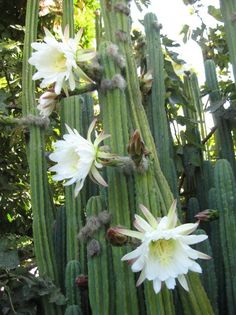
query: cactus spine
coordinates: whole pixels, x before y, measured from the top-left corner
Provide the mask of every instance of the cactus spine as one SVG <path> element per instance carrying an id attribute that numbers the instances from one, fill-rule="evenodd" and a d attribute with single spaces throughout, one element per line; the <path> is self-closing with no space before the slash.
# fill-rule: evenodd
<path id="1" fill-rule="evenodd" d="M 221 243 L 223 254 L 226 278 L 226 285 L 227 299 L 228 311 L 230 315 L 236 314 L 236 286 L 235 263 L 236 259 L 235 255 L 236 241 L 236 219 L 235 215 L 236 203 L 236 185 L 234 176 L 232 170 L 231 166 L 227 160 L 222 159 L 218 161 L 215 166 L 215 182 L 217 201 L 217 208 L 219 211 L 220 235 L 221 239 Z"/>
<path id="2" fill-rule="evenodd" d="M 101 226 L 99 230 L 95 233 L 93 237 L 99 242 L 100 248 L 99 252 L 95 256 L 88 255 L 88 274 L 89 296 L 89 300 L 93 315 L 106 314 L 110 314 L 109 307 L 109 296 L 108 292 L 110 292 L 109 287 L 109 279 L 108 281 L 109 271 L 107 247 L 108 246 L 105 235 L 106 231 L 104 226 Z M 101 199 L 98 195 L 97 197 L 91 197 L 87 204 L 86 210 L 87 216 L 98 216 L 103 210 Z"/>

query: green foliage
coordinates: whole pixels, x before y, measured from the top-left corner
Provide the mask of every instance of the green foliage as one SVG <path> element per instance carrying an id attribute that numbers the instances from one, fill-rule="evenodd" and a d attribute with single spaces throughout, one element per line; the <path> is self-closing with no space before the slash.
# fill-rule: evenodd
<path id="1" fill-rule="evenodd" d="M 66 301 L 64 296 L 61 294 L 60 289 L 55 286 L 50 279 L 45 278 L 37 277 L 32 274 L 24 268 L 20 267 L 10 271 L 4 271 L 0 269 L 0 284 L 1 288 L 0 299 L 0 308 L 3 313 L 1 314 L 7 314 L 11 315 L 16 314 L 28 314 L 33 315 L 40 314 L 42 310 L 40 306 L 41 302 L 41 298 L 46 297 L 51 303 L 59 305 L 64 305 Z"/>
<path id="2" fill-rule="evenodd" d="M 18 254 L 16 249 L 11 249 L 9 246 L 9 240 L 6 238 L 0 238 L 0 269 L 4 269 L 8 270 L 16 268 L 19 264 L 20 263 L 19 260 Z"/>

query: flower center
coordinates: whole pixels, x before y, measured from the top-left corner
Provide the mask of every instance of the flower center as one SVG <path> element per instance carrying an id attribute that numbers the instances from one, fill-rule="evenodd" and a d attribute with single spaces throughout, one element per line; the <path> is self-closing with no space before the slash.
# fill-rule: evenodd
<path id="1" fill-rule="evenodd" d="M 175 249 L 176 241 L 172 239 L 167 240 L 165 239 L 161 239 L 156 241 L 151 241 L 150 245 L 149 243 L 150 254 L 154 256 L 163 264 L 168 264 L 171 259 L 173 258 Z"/>
<path id="2" fill-rule="evenodd" d="M 56 57 L 55 56 L 55 61 L 54 66 L 56 71 L 65 71 L 66 69 L 66 58 L 64 54 L 62 53 L 58 53 Z"/>

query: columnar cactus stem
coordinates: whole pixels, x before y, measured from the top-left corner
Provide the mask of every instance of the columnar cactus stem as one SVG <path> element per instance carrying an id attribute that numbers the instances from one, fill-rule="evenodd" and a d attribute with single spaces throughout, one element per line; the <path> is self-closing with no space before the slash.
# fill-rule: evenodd
<path id="1" fill-rule="evenodd" d="M 169 127 L 166 114 L 165 107 L 165 96 L 164 73 L 164 63 L 162 50 L 160 38 L 160 28 L 156 16 L 152 13 L 147 13 L 144 18 L 144 22 L 146 38 L 146 47 L 147 69 L 152 75 L 152 85 L 150 101 L 147 106 L 148 106 L 147 111 L 151 111 L 150 112 L 149 116 L 151 121 L 150 124 L 152 127 L 154 140 L 157 147 L 157 151 L 160 164 L 162 171 L 169 182 L 170 178 L 170 154 L 169 149 L 170 145 L 169 134 Z"/>
<path id="2" fill-rule="evenodd" d="M 219 212 L 220 234 L 226 278 L 226 285 L 227 299 L 228 311 L 230 315 L 236 314 L 236 283 L 235 266 L 236 256 L 235 252 L 236 244 L 236 219 L 235 215 L 236 203 L 236 185 L 234 176 L 232 170 L 231 166 L 227 160 L 221 159 L 223 160 L 218 160 L 215 166 L 215 182 L 217 201 L 217 208 Z"/>
<path id="3" fill-rule="evenodd" d="M 141 102 L 141 97 L 137 75 L 135 62 L 132 51 L 130 33 L 130 18 L 125 14 L 115 9 L 117 3 L 127 6 L 128 2 L 123 0 L 119 1 L 115 0 L 109 1 L 101 0 L 101 7 L 104 18 L 105 33 L 106 39 L 113 41 L 119 46 L 120 50 L 124 55 L 126 60 L 127 104 L 127 108 L 130 119 L 131 125 L 134 129 L 139 129 L 146 145 L 152 154 L 151 162 L 147 174 L 138 179 L 144 186 L 146 181 L 148 192 L 143 186 L 143 192 L 136 179 L 137 188 L 139 185 L 139 191 L 137 194 L 138 198 L 143 197 L 147 200 L 151 195 L 150 194 L 152 186 L 155 192 L 152 196 L 155 201 L 152 203 L 150 209 L 154 213 L 156 207 L 158 207 L 157 197 L 159 198 L 159 206 L 161 202 L 161 210 L 162 214 L 166 214 L 167 210 L 173 200 L 173 198 L 168 185 L 161 171 L 153 139 L 149 127 L 145 112 Z M 213 314 L 212 310 L 206 295 L 197 276 L 190 277 L 190 281 L 191 293 L 181 292 L 181 295 L 185 297 L 190 305 L 194 308 L 194 303 L 195 295 L 200 295 L 201 302 L 193 313 L 196 314 Z M 152 180 L 147 182 L 148 175 L 155 175 L 156 181 L 152 177 Z M 121 185 L 116 187 L 117 191 L 120 191 Z M 151 302 L 148 298 L 147 303 Z M 106 6 L 109 2 L 109 7 Z M 157 196 L 154 196 L 157 191 Z M 117 118 L 116 111 L 115 114 Z"/>
<path id="4" fill-rule="evenodd" d="M 223 252 L 220 239 L 220 231 L 219 220 L 215 220 L 211 222 L 210 223 L 210 240 L 212 248 L 216 274 L 217 275 L 218 299 L 219 314 L 227 314 L 226 289 L 225 291 L 226 286 L 224 266 L 223 257 L 222 252 Z M 211 209 L 218 209 L 217 206 L 217 195 L 216 188 L 213 187 L 209 190 L 208 195 L 208 207 Z M 214 173 L 213 175 L 213 181 L 214 179 Z"/>
<path id="5" fill-rule="evenodd" d="M 82 247 L 79 248 L 77 237 L 78 232 L 82 228 L 83 224 L 83 215 L 81 203 L 81 194 L 75 198 L 74 193 L 74 184 L 65 188 L 65 204 L 67 216 L 67 261 L 80 258 L 81 263 L 83 267 L 85 257 L 84 256 L 84 252 Z M 81 122 L 82 112 L 82 108 L 81 104 L 84 100 L 79 96 L 73 96 L 65 99 L 61 103 L 61 123 L 62 133 L 65 133 L 65 124 L 67 124 L 70 128 L 74 128 L 81 132 L 82 123 Z"/>
<path id="6" fill-rule="evenodd" d="M 110 43 L 102 43 L 100 46 L 100 56 L 101 62 L 104 68 L 104 76 L 101 85 L 103 88 L 99 91 L 100 103 L 102 107 L 103 122 L 105 132 L 111 134 L 111 137 L 108 143 L 112 151 L 122 155 L 124 155 L 128 141 L 128 121 L 127 119 L 125 95 L 122 86 L 109 90 L 104 89 L 104 82 L 107 82 L 113 78 L 115 74 L 119 74 L 120 70 L 111 56 L 112 47 Z M 123 247 L 112 247 L 113 273 L 113 286 L 115 286 L 114 292 L 115 296 L 110 298 L 115 302 L 115 307 L 114 314 L 138 314 L 138 304 L 134 279 L 134 275 L 130 273 L 127 265 L 121 263 L 120 258 L 126 253 Z M 127 181 L 124 174 L 120 173 L 113 169 L 108 169 L 108 208 L 112 215 L 112 225 L 130 225 L 129 202 Z"/>
<path id="7" fill-rule="evenodd" d="M 231 133 L 231 129 L 230 125 L 228 121 L 221 116 L 224 111 L 223 105 L 221 107 L 213 111 L 212 115 L 213 115 L 214 122 L 217 127 L 216 134 L 216 146 L 218 151 L 217 153 L 220 158 L 227 159 L 230 163 L 233 169 L 235 175 L 236 173 L 236 167 L 234 153 L 234 146 Z M 222 102 L 222 98 L 220 94 L 218 82 L 216 73 L 216 69 L 215 64 L 213 60 L 206 60 L 205 63 L 206 87 L 210 90 L 209 94 L 211 107 L 215 107 L 218 103 Z"/>
<path id="8" fill-rule="evenodd" d="M 94 315 L 99 314 L 112 314 L 109 310 L 110 294 L 109 285 L 109 281 L 108 248 L 108 244 L 105 235 L 106 231 L 105 227 L 102 223 L 101 226 L 98 230 L 93 236 L 93 237 L 98 243 L 100 247 L 98 254 L 91 255 L 88 249 L 88 275 L 89 295 L 89 299 L 91 308 Z M 98 218 L 102 214 L 103 208 L 101 199 L 98 195 L 97 197 L 91 197 L 87 204 L 86 210 L 88 216 L 95 216 Z M 110 285 L 113 286 L 112 281 L 110 281 Z"/>
<path id="9" fill-rule="evenodd" d="M 223 16 L 226 35 L 226 38 L 228 46 L 230 58 L 233 68 L 234 78 L 236 81 L 236 44 L 235 40 L 236 26 L 236 4 L 234 0 L 230 0 L 224 1 L 226 0 L 221 0 L 220 3 L 221 11 Z"/>
<path id="10" fill-rule="evenodd" d="M 64 0 L 62 1 L 63 5 L 63 13 L 62 24 L 63 30 L 68 24 L 69 28 L 70 37 L 74 37 L 74 1 L 72 0 Z"/>
<path id="11" fill-rule="evenodd" d="M 203 261 L 201 265 L 202 265 L 203 272 L 201 276 L 200 277 L 211 302 L 214 309 L 215 315 L 219 314 L 218 313 L 217 296 L 218 292 L 217 287 L 217 281 L 215 267 L 215 259 L 213 258 L 213 259 L 209 261 Z M 209 240 L 206 240 L 206 242 L 199 243 L 195 245 L 196 250 L 203 252 L 207 254 L 211 257 L 213 257 L 212 252 L 212 250 L 211 245 Z M 199 229 L 194 233 L 198 235 L 202 234 L 206 234 L 205 230 Z"/>
<path id="12" fill-rule="evenodd" d="M 119 47 L 126 60 L 127 102 L 127 109 L 130 116 L 133 129 L 139 129 L 145 143 L 145 144 L 152 153 L 153 162 L 153 172 L 155 175 L 164 203 L 162 209 L 163 214 L 167 213 L 167 209 L 170 207 L 172 196 L 167 183 L 161 171 L 154 142 L 150 130 L 146 114 L 141 102 L 141 96 L 137 74 L 135 61 L 133 55 L 131 44 L 130 31 L 130 21 L 129 16 L 121 12 L 115 10 L 114 8 L 118 3 L 122 3 L 126 7 L 129 2 L 124 0 L 120 1 L 114 0 L 110 2 L 109 10 L 107 7 L 107 1 L 101 0 L 102 15 L 111 17 L 108 19 L 104 19 L 105 33 L 106 39 L 110 40 L 116 43 Z"/>
<path id="13" fill-rule="evenodd" d="M 53 211 L 48 188 L 47 173 L 47 169 L 44 151 L 44 133 L 41 127 L 37 126 L 30 126 L 30 138 L 28 148 L 28 155 L 30 171 L 30 177 L 32 204 L 33 216 L 33 223 L 34 243 L 36 258 L 39 269 L 40 275 L 49 277 L 58 284 L 58 278 L 56 266 L 55 255 L 53 247 L 53 237 L 52 233 L 53 223 Z M 31 114 L 34 115 L 38 115 L 36 107 L 35 94 L 34 92 L 35 86 L 32 80 L 33 69 L 31 65 L 29 65 L 28 60 L 32 52 L 31 43 L 36 40 L 39 2 L 38 0 L 27 1 L 26 20 L 26 28 L 24 46 L 24 54 L 22 76 L 22 84 L 23 96 L 22 100 L 23 114 L 26 116 Z M 61 310 L 45 300 L 43 304 L 45 314 L 52 315 L 61 314 Z"/>

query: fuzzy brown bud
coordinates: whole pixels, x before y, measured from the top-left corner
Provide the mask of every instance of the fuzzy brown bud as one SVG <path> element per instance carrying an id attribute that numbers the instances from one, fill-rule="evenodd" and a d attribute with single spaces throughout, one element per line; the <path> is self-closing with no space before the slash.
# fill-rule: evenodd
<path id="1" fill-rule="evenodd" d="M 111 214 L 107 211 L 105 210 L 103 211 L 98 214 L 98 219 L 103 225 L 104 223 L 104 225 L 109 223 L 111 219 Z"/>
<path id="2" fill-rule="evenodd" d="M 77 277 L 75 281 L 76 285 L 80 288 L 87 288 L 88 286 L 88 276 L 86 275 L 81 274 L 81 275 Z"/>
<path id="3" fill-rule="evenodd" d="M 87 253 L 88 257 L 92 257 L 96 256 L 100 254 L 101 249 L 99 241 L 95 240 L 97 239 L 92 239 L 87 245 Z"/>
<path id="4" fill-rule="evenodd" d="M 121 246 L 127 243 L 128 237 L 118 232 L 118 228 L 116 227 L 112 227 L 108 229 L 106 234 L 108 239 L 112 245 L 117 246 Z"/>

